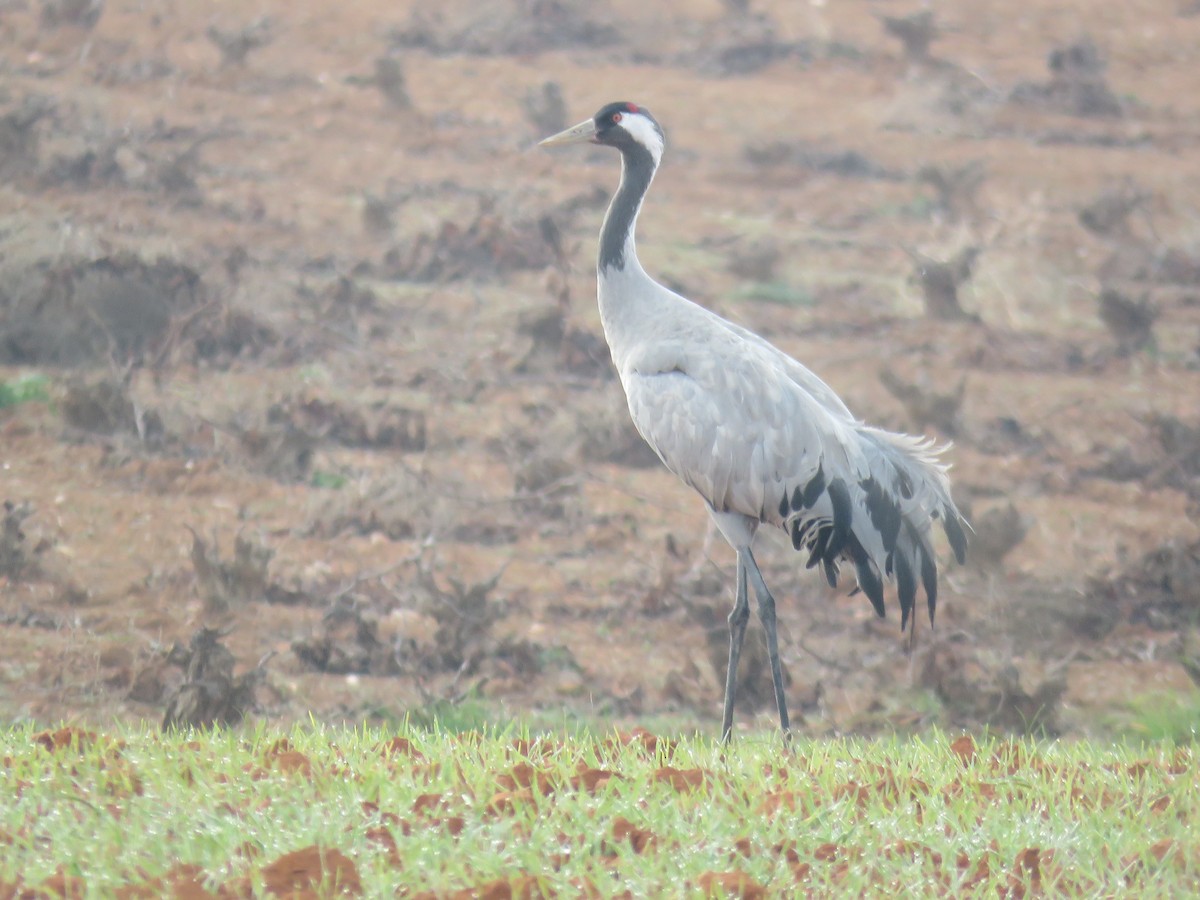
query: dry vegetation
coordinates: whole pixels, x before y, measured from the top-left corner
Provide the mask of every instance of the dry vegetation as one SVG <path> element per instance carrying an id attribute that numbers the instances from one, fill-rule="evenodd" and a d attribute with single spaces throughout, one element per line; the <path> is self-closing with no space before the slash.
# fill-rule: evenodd
<path id="1" fill-rule="evenodd" d="M 777 540 L 760 554 L 779 596 L 790 690 L 812 734 L 920 729 L 932 723 L 1078 734 L 1131 727 L 1182 734 L 1196 727 L 1200 564 L 1200 19 L 1180 5 L 1049 3 L 940 3 L 934 16 L 897 4 L 541 2 L 413 3 L 75 4 L 20 0 L 0 8 L 0 631 L 0 715 L 5 719 L 299 720 L 356 721 L 477 703 L 487 717 L 535 714 L 712 727 L 718 710 L 730 559 L 693 498 L 660 469 L 625 419 L 593 306 L 592 243 L 617 166 L 611 155 L 534 153 L 534 139 L 619 97 L 647 104 L 665 124 L 672 146 L 643 218 L 642 259 L 665 282 L 777 341 L 825 377 L 865 419 L 954 439 L 955 486 L 979 531 L 971 564 L 948 572 L 937 630 L 919 629 L 913 647 L 859 598 L 832 594 Z M 769 715 L 770 697 L 750 652 L 743 709 Z M 1149 694 L 1183 704 L 1166 725 L 1145 719 Z"/>

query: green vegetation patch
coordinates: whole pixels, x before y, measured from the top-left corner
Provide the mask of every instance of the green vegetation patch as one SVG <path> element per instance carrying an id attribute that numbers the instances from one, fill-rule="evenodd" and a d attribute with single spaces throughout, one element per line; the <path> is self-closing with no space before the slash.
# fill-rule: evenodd
<path id="1" fill-rule="evenodd" d="M 42 375 L 34 374 L 22 376 L 9 381 L 0 381 L 0 409 L 16 406 L 28 402 L 49 402 L 49 379 Z"/>
<path id="2" fill-rule="evenodd" d="M 317 729 L 288 733 L 130 733 L 107 736 L 74 728 L 41 733 L 22 727 L 0 734 L 0 897 L 31 889 L 79 897 L 204 895 L 523 896 L 874 896 L 893 890 L 912 896 L 1185 896 L 1200 888 L 1200 838 L 1192 818 L 1200 808 L 1194 751 L 1169 744 L 1140 748 L 948 738 L 865 740 L 743 740 L 725 749 L 702 737 L 675 742 L 640 731 L 600 739 L 582 736 Z"/>

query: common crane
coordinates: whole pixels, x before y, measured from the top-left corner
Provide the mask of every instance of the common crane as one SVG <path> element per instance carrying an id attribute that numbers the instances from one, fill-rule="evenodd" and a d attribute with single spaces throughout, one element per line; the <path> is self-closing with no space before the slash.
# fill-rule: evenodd
<path id="1" fill-rule="evenodd" d="M 750 549 L 760 523 L 788 531 L 794 548 L 808 551 L 808 569 L 820 565 L 835 588 L 842 560 L 854 565 L 858 585 L 881 618 L 885 615 L 884 580 L 895 581 L 903 631 L 913 611 L 920 578 L 932 624 L 936 608 L 938 574 L 931 538 L 933 522 L 940 519 L 956 558 L 965 559 L 967 525 L 950 497 L 947 467 L 931 441 L 872 427 L 857 419 L 831 389 L 808 369 L 764 339 L 660 285 L 644 271 L 636 255 L 634 226 L 665 147 L 664 133 L 648 110 L 632 102 L 608 103 L 590 119 L 543 140 L 543 147 L 590 142 L 616 148 L 622 155 L 622 177 L 601 227 L 598 258 L 598 302 L 603 329 L 636 427 L 668 469 L 702 496 L 721 534 L 737 552 L 735 602 L 728 619 L 730 635 L 721 740 L 729 741 L 733 722 L 738 664 L 749 617 L 748 581 L 753 585 L 764 630 L 781 728 L 787 734 L 789 722 L 778 649 L 775 603 Z"/>

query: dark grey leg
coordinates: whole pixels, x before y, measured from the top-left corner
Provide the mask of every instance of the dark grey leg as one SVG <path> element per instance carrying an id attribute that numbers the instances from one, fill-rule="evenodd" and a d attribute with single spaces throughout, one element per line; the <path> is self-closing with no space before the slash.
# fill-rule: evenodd
<path id="1" fill-rule="evenodd" d="M 763 625 L 766 636 L 774 690 L 782 731 L 787 737 L 790 727 L 778 648 L 775 601 L 767 587 L 750 549 L 745 549 L 745 567 L 753 581 L 758 601 L 759 617 Z M 739 566 L 743 556 L 739 552 Z"/>
<path id="2" fill-rule="evenodd" d="M 737 555 L 737 565 L 735 603 L 728 617 L 730 636 L 729 653 L 725 691 L 722 734 L 722 743 L 728 743 L 731 735 L 736 692 L 737 670 L 748 621 L 750 616 L 747 587 L 747 572 L 741 551 Z"/>

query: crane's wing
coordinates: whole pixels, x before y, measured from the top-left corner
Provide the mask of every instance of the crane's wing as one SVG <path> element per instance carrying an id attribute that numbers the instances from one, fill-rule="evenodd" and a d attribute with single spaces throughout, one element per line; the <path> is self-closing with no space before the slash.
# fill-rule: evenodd
<path id="1" fill-rule="evenodd" d="M 781 524 L 778 507 L 784 482 L 812 480 L 825 458 L 825 467 L 856 478 L 862 461 L 852 457 L 856 444 L 848 420 L 834 416 L 801 387 L 767 354 L 755 352 L 730 335 L 727 344 L 660 341 L 646 347 L 621 374 L 634 424 L 667 467 L 708 501 L 719 512 L 737 512 L 774 524 Z"/>
<path id="2" fill-rule="evenodd" d="M 749 344 L 766 352 L 794 383 L 805 391 L 821 406 L 827 411 L 837 416 L 850 420 L 854 419 L 853 415 L 838 395 L 822 380 L 814 373 L 796 360 L 784 353 L 760 336 L 749 330 L 700 307 L 721 325 Z"/>
<path id="3" fill-rule="evenodd" d="M 941 517 L 956 555 L 961 559 L 966 545 L 963 523 L 949 495 L 946 471 L 929 442 L 866 427 L 856 420 L 818 377 L 767 342 L 710 314 L 723 328 L 705 329 L 704 340 L 655 340 L 625 360 L 620 374 L 635 426 L 670 470 L 701 494 L 716 511 L 739 513 L 788 530 L 795 547 L 809 550 L 809 568 L 821 563 L 831 584 L 836 584 L 841 559 L 854 563 L 858 581 L 880 615 L 884 615 L 883 580 L 894 578 L 905 626 L 914 603 L 918 576 L 926 591 L 931 619 L 936 606 L 937 570 L 930 537 L 932 521 Z"/>

